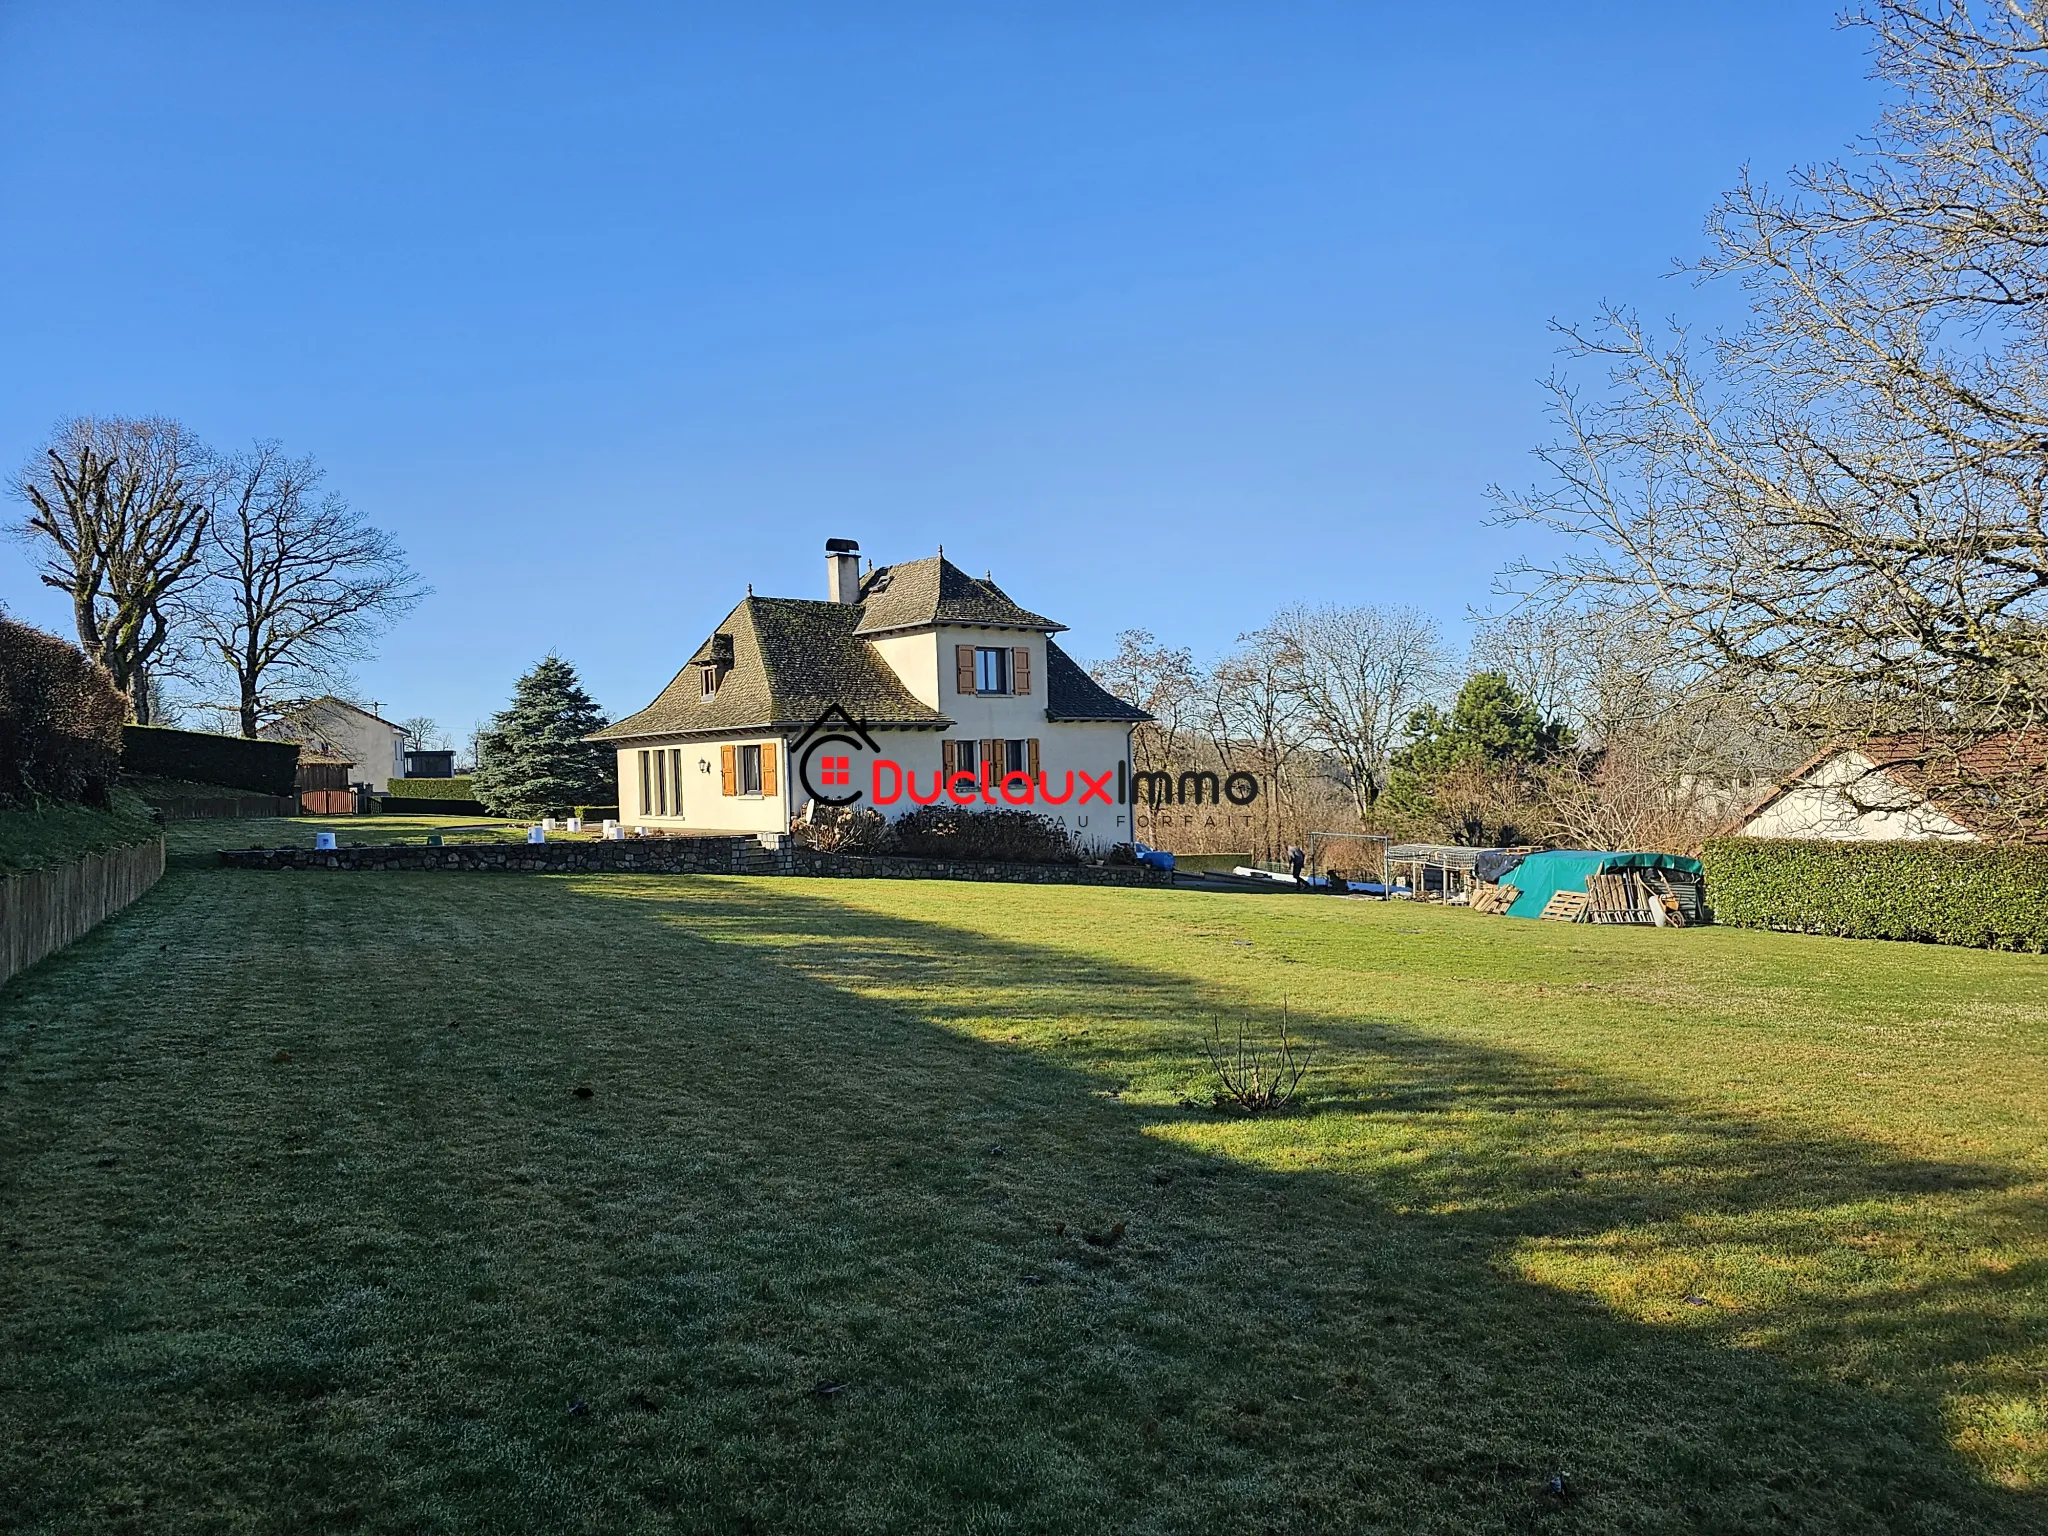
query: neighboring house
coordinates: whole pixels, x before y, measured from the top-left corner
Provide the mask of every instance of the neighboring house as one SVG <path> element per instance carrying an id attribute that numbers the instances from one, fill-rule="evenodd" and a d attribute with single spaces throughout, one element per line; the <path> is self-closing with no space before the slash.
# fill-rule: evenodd
<path id="1" fill-rule="evenodd" d="M 321 756 L 352 763 L 358 782 L 366 783 L 374 793 L 387 791 L 391 779 L 406 777 L 405 749 L 409 739 L 401 727 L 355 705 L 329 696 L 302 702 L 287 710 L 277 723 L 260 733 L 267 738 L 299 742 Z"/>
<path id="2" fill-rule="evenodd" d="M 2006 733 L 1962 749 L 1914 735 L 1884 736 L 1818 753 L 1723 829 L 1727 834 L 1766 838 L 1853 841 L 1934 840 L 1965 841 L 2015 837 L 2042 840 L 2041 822 L 2027 811 L 2042 795 L 2035 787 L 2048 763 L 2048 742 Z"/>
<path id="3" fill-rule="evenodd" d="M 893 818 L 911 811 L 943 781 L 983 806 L 1020 803 L 1024 774 L 1065 803 L 1047 804 L 1034 790 L 1028 808 L 1059 820 L 1089 844 L 1105 845 L 1132 839 L 1125 789 L 1131 730 L 1150 716 L 1103 690 L 1051 638 L 1065 626 L 1019 606 L 990 580 L 973 578 L 940 556 L 860 572 L 857 543 L 836 539 L 827 543 L 828 601 L 748 596 L 720 623 L 649 706 L 593 736 L 617 745 L 622 820 L 654 830 L 784 834 L 810 801 L 850 797 Z M 814 732 L 813 725 L 835 708 L 845 716 Z"/>

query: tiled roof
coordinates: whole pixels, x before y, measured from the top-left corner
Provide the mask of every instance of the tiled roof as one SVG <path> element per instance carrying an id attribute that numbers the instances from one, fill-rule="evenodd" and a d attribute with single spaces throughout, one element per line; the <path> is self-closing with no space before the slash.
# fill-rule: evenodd
<path id="1" fill-rule="evenodd" d="M 1065 629 L 1061 624 L 1021 608 L 990 580 L 974 579 L 941 556 L 876 568 L 861 583 L 861 618 L 855 633 L 863 635 L 949 623 L 1018 628 L 1052 633 Z"/>
<path id="2" fill-rule="evenodd" d="M 1880 735 L 1825 747 L 1720 828 L 1721 835 L 1735 834 L 1825 764 L 1848 752 L 1860 753 L 1879 772 L 1980 837 L 2048 843 L 2048 826 L 2041 823 L 2039 782 L 2048 765 L 2048 733 L 2030 730 L 1999 732 L 1969 742 L 1918 733 Z"/>
<path id="3" fill-rule="evenodd" d="M 854 606 L 820 601 L 748 597 L 719 624 L 713 636 L 648 707 L 594 734 L 592 740 L 623 740 L 646 736 L 729 732 L 806 725 L 834 704 L 874 725 L 950 725 L 950 719 L 914 697 L 870 645 L 855 634 L 863 610 Z M 707 700 L 702 694 L 699 663 L 730 654 L 730 662 L 717 693 Z"/>
<path id="4" fill-rule="evenodd" d="M 1054 721 L 1125 721 L 1135 724 L 1152 720 L 1152 715 L 1103 689 L 1080 665 L 1048 637 L 1047 642 L 1047 718 Z"/>

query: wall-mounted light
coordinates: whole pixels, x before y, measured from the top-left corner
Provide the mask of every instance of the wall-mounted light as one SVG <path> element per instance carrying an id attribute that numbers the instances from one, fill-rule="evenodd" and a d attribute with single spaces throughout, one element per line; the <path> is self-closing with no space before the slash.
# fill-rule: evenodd
<path id="1" fill-rule="evenodd" d="M 711 766 L 708 759 L 700 758 L 699 763 L 700 771 L 708 774 L 711 770 Z"/>

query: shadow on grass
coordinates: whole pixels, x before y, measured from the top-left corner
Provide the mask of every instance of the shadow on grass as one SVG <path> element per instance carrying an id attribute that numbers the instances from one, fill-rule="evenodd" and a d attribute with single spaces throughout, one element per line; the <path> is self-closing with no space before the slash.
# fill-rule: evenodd
<path id="1" fill-rule="evenodd" d="M 1253 1005 L 1193 976 L 1003 942 L 950 924 L 867 913 L 784 883 L 206 875 L 185 881 L 188 928 L 235 927 L 237 977 L 130 979 L 52 975 L 23 1000 L 47 1027 L 5 1066 L 34 1066 L 64 1113 L 5 1109 L 6 1215 L 33 1247 L 37 1284 L 7 1286 L 7 1339 L 41 1364 L 0 1394 L 21 1521 L 319 1527 L 1277 1531 L 2040 1529 L 2041 1502 L 1984 1481 L 1953 1399 L 2017 1390 L 1994 1363 L 2038 1344 L 2038 1275 L 2022 1269 L 1903 1285 L 1885 1243 L 1971 1247 L 2000 1225 L 2039 1233 L 2004 1169 L 1898 1159 L 1877 1146 L 1701 1112 L 1590 1075 L 1361 1018 L 1317 1020 L 1320 1096 L 1311 1114 L 1250 1124 L 1117 1087 L 1167 1083 L 1198 1059 L 1209 1010 Z M 106 1191 L 77 1176 L 116 1118 L 140 1143 L 182 1149 L 135 1188 Z M 115 1061 L 95 1063 L 48 1037 L 83 1014 L 128 1025 Z M 177 1005 L 205 1002 L 236 1054 L 209 1072 Z M 348 916 L 352 955 L 321 947 L 322 922 Z M 65 1437 L 24 1465 L 28 1425 Z"/>

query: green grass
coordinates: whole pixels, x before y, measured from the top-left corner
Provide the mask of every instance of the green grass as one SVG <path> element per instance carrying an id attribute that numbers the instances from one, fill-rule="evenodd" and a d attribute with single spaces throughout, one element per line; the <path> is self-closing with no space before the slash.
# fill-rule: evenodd
<path id="1" fill-rule="evenodd" d="M 0 993 L 0 1526 L 49 1531 L 1990 1531 L 2048 1530 L 2047 964 L 2043 958 L 1718 930 L 1597 929 L 1316 897 L 874 881 L 240 873 L 198 866 L 208 829 L 178 828 L 186 861 L 129 913 Z M 1282 999 L 1316 1051 L 1306 1110 L 1251 1122 L 1206 1108 L 1208 1017 L 1276 1016 Z"/>
<path id="2" fill-rule="evenodd" d="M 84 855 L 149 841 L 161 831 L 141 800 L 125 790 L 114 790 L 111 809 L 97 810 L 77 805 L 55 804 L 32 810 L 0 811 L 0 876 L 49 865 L 69 862 Z"/>

